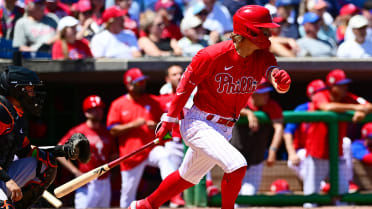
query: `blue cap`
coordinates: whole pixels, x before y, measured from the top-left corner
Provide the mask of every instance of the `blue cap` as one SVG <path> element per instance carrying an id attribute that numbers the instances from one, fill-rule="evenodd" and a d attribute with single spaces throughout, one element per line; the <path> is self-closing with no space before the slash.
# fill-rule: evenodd
<path id="1" fill-rule="evenodd" d="M 254 92 L 255 93 L 260 94 L 273 91 L 273 87 L 265 87 L 260 89 L 259 89 Z"/>
<path id="2" fill-rule="evenodd" d="M 317 22 L 320 18 L 318 15 L 312 12 L 308 12 L 304 14 L 302 24 L 303 25 L 307 23 L 313 23 Z"/>
<path id="3" fill-rule="evenodd" d="M 282 6 L 293 5 L 299 4 L 299 0 L 277 0 L 275 4 L 276 7 Z"/>
<path id="4" fill-rule="evenodd" d="M 206 8 L 205 4 L 202 2 L 200 1 L 198 2 L 192 6 L 192 11 L 194 15 L 198 14 Z"/>

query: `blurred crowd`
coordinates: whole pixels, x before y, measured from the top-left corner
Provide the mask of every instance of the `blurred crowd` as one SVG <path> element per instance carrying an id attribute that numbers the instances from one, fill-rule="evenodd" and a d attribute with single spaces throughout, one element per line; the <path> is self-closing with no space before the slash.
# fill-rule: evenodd
<path id="1" fill-rule="evenodd" d="M 260 4 L 269 9 L 274 21 L 282 26 L 272 29 L 271 45 L 270 50 L 278 57 L 334 57 L 357 58 L 372 57 L 372 0 L 349 1 L 343 0 L 232 0 L 79 0 L 0 0 L 0 16 L 1 20 L 0 33 L 2 49 L 8 47 L 26 54 L 31 53 L 34 57 L 39 55 L 59 59 L 110 58 L 121 58 L 130 59 L 138 57 L 183 56 L 194 56 L 200 49 L 218 42 L 229 39 L 233 28 L 232 17 L 236 10 L 245 4 Z"/>

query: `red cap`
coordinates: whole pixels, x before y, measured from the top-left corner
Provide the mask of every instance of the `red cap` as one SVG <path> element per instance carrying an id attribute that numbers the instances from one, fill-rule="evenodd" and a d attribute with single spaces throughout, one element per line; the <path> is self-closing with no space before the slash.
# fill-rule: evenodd
<path id="1" fill-rule="evenodd" d="M 316 93 L 318 92 L 326 89 L 326 85 L 325 84 L 322 80 L 318 79 L 312 81 L 308 84 L 306 92 L 308 97 L 310 97 Z"/>
<path id="2" fill-rule="evenodd" d="M 270 189 L 271 192 L 278 194 L 290 193 L 289 185 L 287 181 L 283 179 L 278 179 L 276 180 L 271 184 Z"/>
<path id="3" fill-rule="evenodd" d="M 83 102 L 83 111 L 85 112 L 90 109 L 92 108 L 99 107 L 104 108 L 104 104 L 99 96 L 95 95 L 91 95 L 87 97 L 86 97 Z"/>
<path id="4" fill-rule="evenodd" d="M 79 1 L 73 4 L 72 7 L 75 10 L 80 12 L 84 12 L 88 11 L 92 9 L 91 4 L 92 3 L 88 0 L 79 0 Z"/>
<path id="5" fill-rule="evenodd" d="M 111 19 L 112 18 L 120 17 L 125 15 L 127 14 L 127 10 L 122 10 L 118 7 L 117 6 L 113 6 L 109 8 L 104 11 L 102 15 L 102 21 L 105 23 Z"/>
<path id="6" fill-rule="evenodd" d="M 273 18 L 273 22 L 279 24 L 285 21 L 285 18 L 284 18 L 280 16 L 277 16 Z"/>
<path id="7" fill-rule="evenodd" d="M 341 85 L 350 83 L 351 81 L 351 79 L 347 78 L 345 72 L 341 69 L 335 69 L 333 70 L 327 74 L 326 78 L 326 82 L 327 86 L 337 85 Z"/>
<path id="8" fill-rule="evenodd" d="M 157 11 L 162 8 L 167 9 L 173 7 L 175 4 L 176 3 L 172 0 L 157 0 L 157 1 L 155 5 L 155 10 Z"/>
<path id="9" fill-rule="evenodd" d="M 347 4 L 342 7 L 341 7 L 339 15 L 343 16 L 344 15 L 353 15 L 359 13 L 360 11 L 358 7 L 351 3 L 349 4 Z"/>
<path id="10" fill-rule="evenodd" d="M 370 138 L 372 139 L 372 122 L 371 122 L 364 124 L 364 125 L 361 130 L 361 136 L 363 139 Z"/>
<path id="11" fill-rule="evenodd" d="M 123 80 L 123 81 L 125 85 L 129 84 L 133 84 L 140 81 L 144 80 L 148 78 L 147 76 L 143 75 L 142 71 L 138 68 L 132 68 L 130 69 L 124 73 Z"/>

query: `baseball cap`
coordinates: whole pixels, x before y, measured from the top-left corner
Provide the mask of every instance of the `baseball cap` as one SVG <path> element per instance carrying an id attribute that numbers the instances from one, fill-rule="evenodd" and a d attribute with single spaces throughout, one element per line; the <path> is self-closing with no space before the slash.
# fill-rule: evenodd
<path id="1" fill-rule="evenodd" d="M 349 26 L 354 29 L 357 29 L 368 26 L 368 22 L 367 18 L 362 15 L 356 15 L 352 17 L 349 22 Z"/>
<path id="2" fill-rule="evenodd" d="M 143 80 L 148 79 L 148 77 L 143 74 L 142 71 L 138 68 L 132 68 L 130 69 L 124 73 L 123 80 L 123 81 L 125 85 L 129 84 L 133 84 Z"/>
<path id="3" fill-rule="evenodd" d="M 279 24 L 284 22 L 285 20 L 286 19 L 280 16 L 275 16 L 277 17 L 273 17 L 273 19 L 272 19 L 274 23 L 275 23 Z"/>
<path id="4" fill-rule="evenodd" d="M 125 15 L 127 14 L 127 10 L 123 10 L 116 6 L 113 6 L 109 8 L 104 11 L 102 15 L 102 21 L 105 23 L 111 19 L 112 18 L 120 17 Z"/>
<path id="5" fill-rule="evenodd" d="M 273 88 L 269 82 L 264 78 L 262 78 L 256 89 L 254 93 L 260 94 L 273 91 Z"/>
<path id="6" fill-rule="evenodd" d="M 347 4 L 342 7 L 341 7 L 339 15 L 343 16 L 344 15 L 352 15 L 356 14 L 360 12 L 359 8 L 355 5 L 351 3 L 349 4 Z"/>
<path id="7" fill-rule="evenodd" d="M 28 5 L 30 3 L 45 3 L 45 0 L 25 0 L 25 5 Z"/>
<path id="8" fill-rule="evenodd" d="M 326 82 L 327 86 L 337 85 L 341 85 L 350 83 L 351 81 L 351 79 L 347 78 L 345 72 L 341 69 L 335 69 L 333 70 L 327 74 L 326 78 Z"/>
<path id="9" fill-rule="evenodd" d="M 364 124 L 361 130 L 361 137 L 364 139 L 368 138 L 372 139 L 372 122 L 371 122 Z"/>
<path id="10" fill-rule="evenodd" d="M 202 25 L 202 21 L 198 17 L 194 15 L 189 15 L 191 16 L 187 16 L 182 19 L 180 26 L 181 31 L 183 34 L 186 30 L 194 28 L 198 26 Z"/>
<path id="11" fill-rule="evenodd" d="M 81 12 L 86 12 L 92 9 L 91 4 L 89 0 L 79 0 L 79 1 L 73 4 L 72 7 L 75 10 Z"/>
<path id="12" fill-rule="evenodd" d="M 304 14 L 302 24 L 303 25 L 307 23 L 313 23 L 317 22 L 320 18 L 318 15 L 312 12 L 308 12 Z"/>
<path id="13" fill-rule="evenodd" d="M 67 16 L 63 17 L 63 18 L 59 20 L 57 28 L 58 31 L 62 31 L 65 27 L 70 27 L 78 25 L 79 21 L 75 18 L 71 16 Z"/>
<path id="14" fill-rule="evenodd" d="M 315 10 L 322 9 L 328 7 L 327 1 L 326 3 L 324 0 L 309 0 L 307 4 L 307 8 L 308 10 L 317 9 Z"/>
<path id="15" fill-rule="evenodd" d="M 158 11 L 158 10 L 163 8 L 164 9 L 168 9 L 174 6 L 175 4 L 174 0 L 158 0 L 155 4 L 155 10 Z"/>
<path id="16" fill-rule="evenodd" d="M 270 187 L 270 191 L 276 194 L 286 194 L 291 193 L 288 182 L 286 180 L 282 179 L 278 179 L 276 180 L 272 183 Z"/>
<path id="17" fill-rule="evenodd" d="M 318 79 L 312 81 L 308 84 L 306 92 L 308 97 L 310 97 L 316 93 L 320 91 L 325 90 L 327 88 L 325 84 L 322 80 Z"/>

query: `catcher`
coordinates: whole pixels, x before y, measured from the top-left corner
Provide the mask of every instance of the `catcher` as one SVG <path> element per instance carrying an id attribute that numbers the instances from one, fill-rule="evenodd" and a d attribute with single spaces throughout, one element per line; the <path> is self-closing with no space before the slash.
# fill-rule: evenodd
<path id="1" fill-rule="evenodd" d="M 65 144 L 61 145 L 44 148 L 39 148 L 30 144 L 27 133 L 25 114 L 30 114 L 40 116 L 45 93 L 39 90 L 43 85 L 36 73 L 26 68 L 17 66 L 6 66 L 4 71 L 0 75 L 0 209 L 19 208 L 28 208 L 39 199 L 44 192 L 54 180 L 57 170 L 57 164 L 56 157 L 64 157 L 71 160 L 78 159 L 82 162 L 88 162 L 90 158 L 89 142 L 83 134 L 78 133 L 72 136 Z"/>

